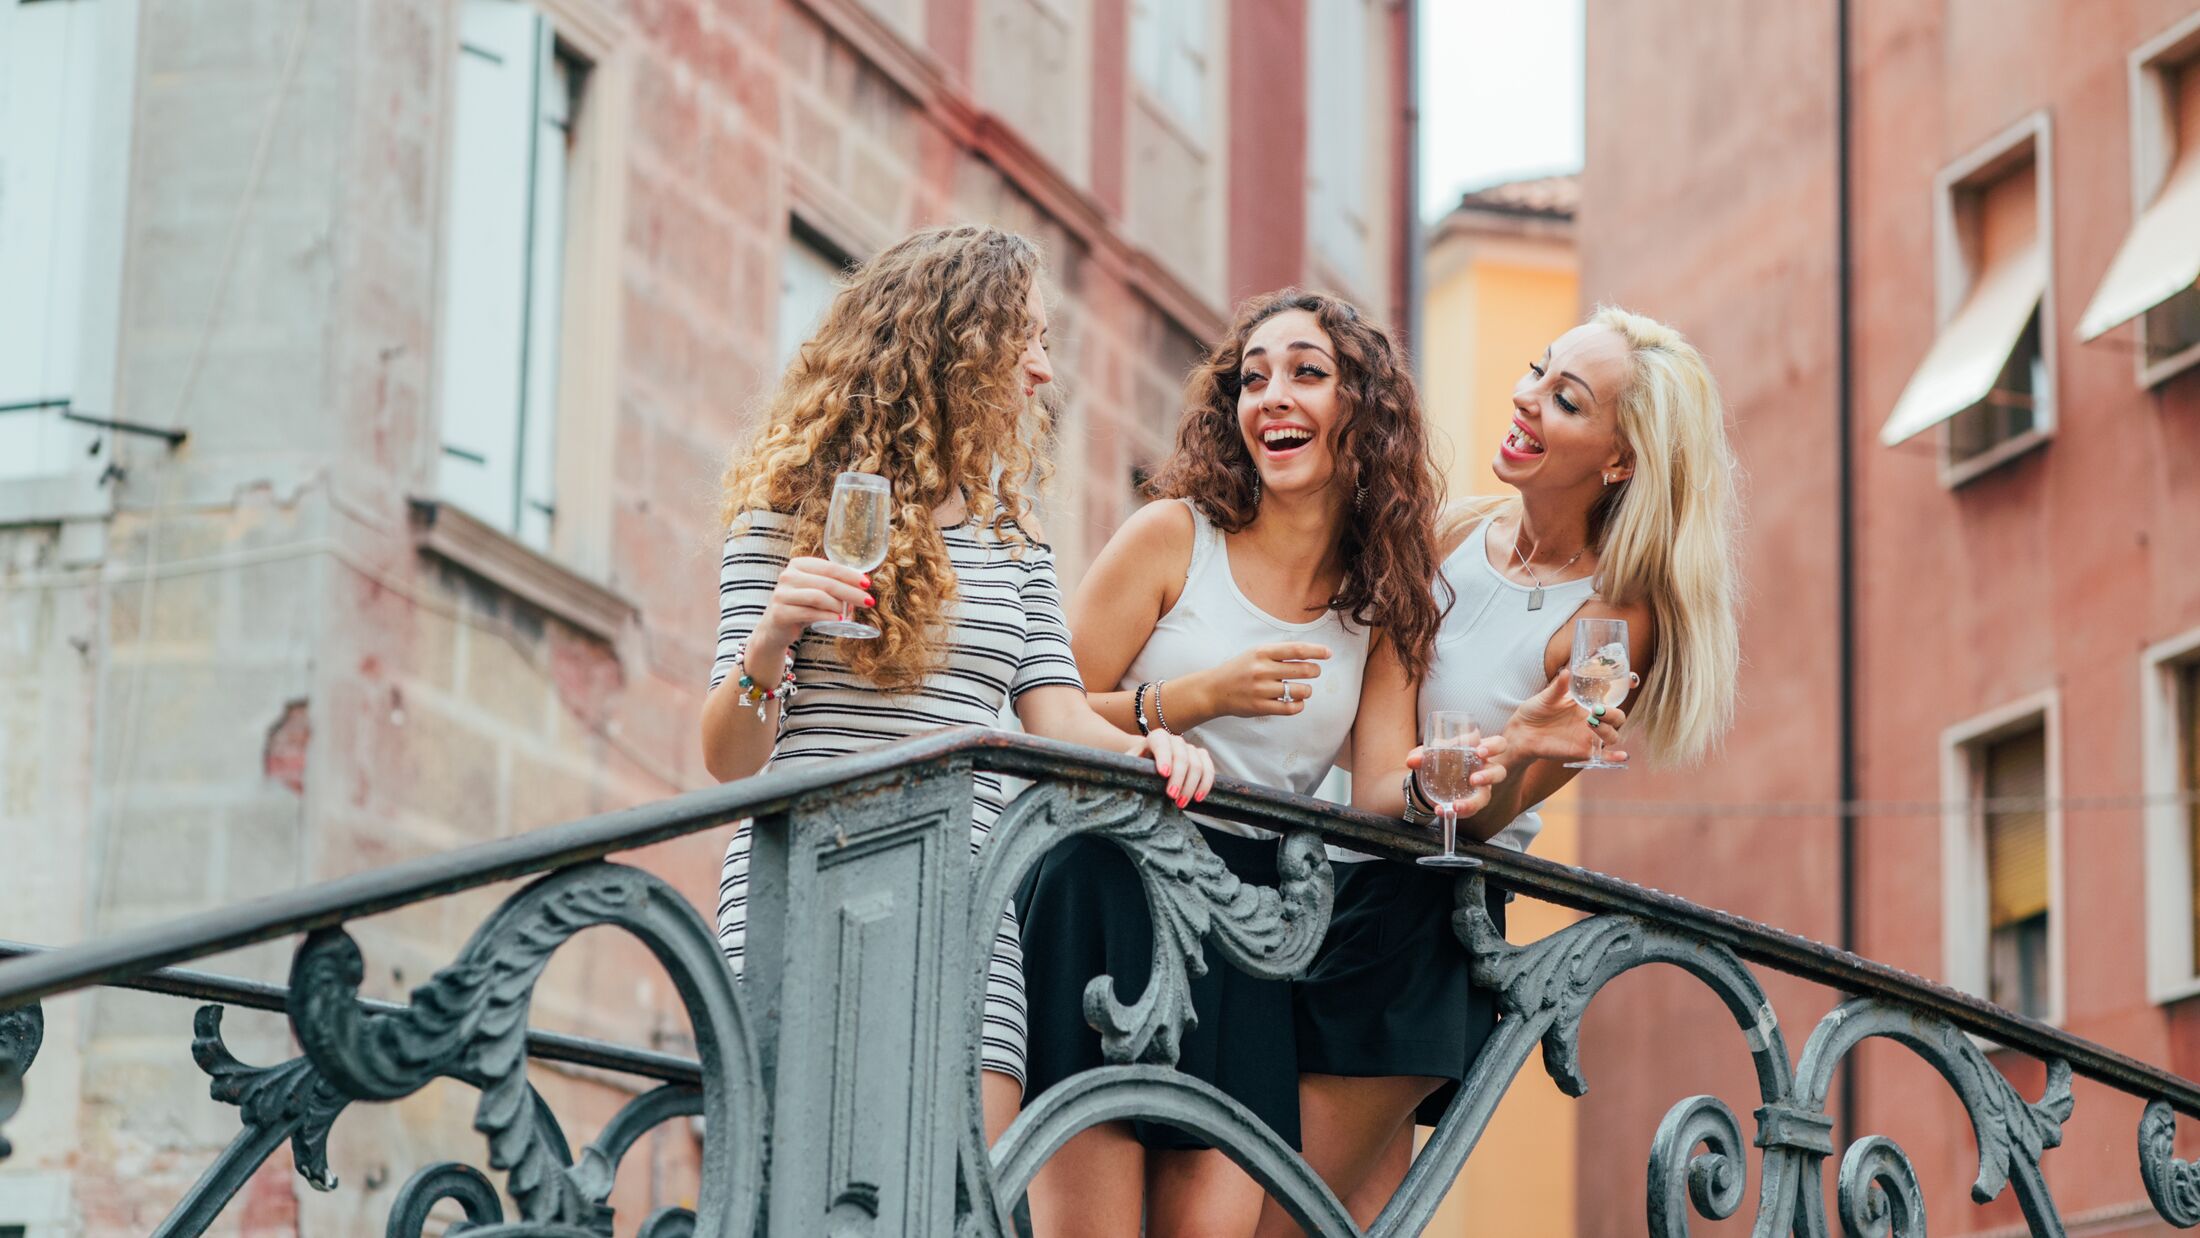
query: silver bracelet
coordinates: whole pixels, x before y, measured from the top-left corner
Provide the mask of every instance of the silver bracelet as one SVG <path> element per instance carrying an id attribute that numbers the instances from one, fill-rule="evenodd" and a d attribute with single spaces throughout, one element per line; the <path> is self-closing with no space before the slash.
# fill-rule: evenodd
<path id="1" fill-rule="evenodd" d="M 1152 685 L 1152 700 L 1155 728 L 1165 731 L 1169 730 L 1162 708 L 1161 689 L 1165 681 L 1154 681 Z"/>
<path id="2" fill-rule="evenodd" d="M 1402 819 L 1413 824 L 1429 824 L 1437 818 L 1433 806 L 1427 803 L 1418 786 L 1415 776 L 1410 771 L 1405 775 L 1403 788 L 1405 801 Z"/>

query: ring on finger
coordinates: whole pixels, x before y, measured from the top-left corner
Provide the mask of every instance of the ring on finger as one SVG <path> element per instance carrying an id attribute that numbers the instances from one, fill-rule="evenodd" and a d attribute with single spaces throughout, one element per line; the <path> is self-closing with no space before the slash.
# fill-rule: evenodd
<path id="1" fill-rule="evenodd" d="M 1281 701 L 1288 704 L 1294 700 L 1292 689 L 1293 681 L 1285 677 L 1281 682 L 1282 688 Z"/>

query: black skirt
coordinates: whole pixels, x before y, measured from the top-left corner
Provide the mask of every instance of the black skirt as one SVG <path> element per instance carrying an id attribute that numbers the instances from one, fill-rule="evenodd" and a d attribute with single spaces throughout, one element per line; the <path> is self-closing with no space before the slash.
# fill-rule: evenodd
<path id="1" fill-rule="evenodd" d="M 1128 855 L 1112 841 L 1080 836 L 1055 847 L 1027 877 L 1015 899 L 1021 929 L 1028 1010 L 1027 1102 L 1073 1074 L 1105 1065 L 1098 1035 L 1082 1016 L 1083 990 L 1097 975 L 1113 975 L 1118 1000 L 1129 1003 L 1143 992 L 1151 973 L 1152 927 L 1143 887 Z M 1246 1106 L 1296 1150 L 1300 1144 L 1296 1054 L 1290 985 L 1248 976 L 1208 948 L 1206 974 L 1189 980 L 1197 1023 L 1184 1033 L 1177 1069 L 1208 1082 Z M 1199 826 L 1208 847 L 1243 881 L 1273 887 L 1278 883 L 1277 840 L 1242 837 Z M 1133 1121 L 1133 1134 L 1144 1146 L 1157 1149 L 1201 1149 L 1211 1146 L 1185 1131 L 1156 1122 Z"/>
<path id="2" fill-rule="evenodd" d="M 1497 1025 L 1495 995 L 1470 983 L 1467 952 L 1452 929 L 1456 875 L 1405 863 L 1370 861 L 1337 865 L 1336 902 L 1329 934 L 1308 973 L 1293 989 L 1299 1070 L 1304 1072 L 1354 1077 L 1425 1076 L 1448 1081 L 1416 1111 L 1421 1124 L 1433 1126 Z M 1504 894 L 1491 886 L 1487 905 L 1500 934 L 1505 930 Z"/>

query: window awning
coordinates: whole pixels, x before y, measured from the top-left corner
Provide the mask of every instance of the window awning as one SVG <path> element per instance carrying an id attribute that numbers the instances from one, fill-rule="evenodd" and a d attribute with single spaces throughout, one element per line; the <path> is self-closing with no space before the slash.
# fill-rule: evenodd
<path id="1" fill-rule="evenodd" d="M 2200 152 L 2191 152 L 2178 162 L 2161 191 L 2135 222 L 2079 323 L 2078 339 L 2091 341 L 2200 281 Z"/>
<path id="2" fill-rule="evenodd" d="M 2034 238 L 1988 269 L 1981 277 L 1968 300 L 1946 324 L 1901 395 L 1879 435 L 1883 445 L 1894 446 L 1984 400 L 1989 395 L 2044 296 L 2047 269 L 2044 247 Z"/>

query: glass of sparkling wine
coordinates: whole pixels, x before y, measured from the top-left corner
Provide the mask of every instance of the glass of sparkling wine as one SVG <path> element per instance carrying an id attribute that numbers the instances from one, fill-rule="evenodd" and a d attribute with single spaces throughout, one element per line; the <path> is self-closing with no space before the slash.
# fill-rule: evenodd
<path id="1" fill-rule="evenodd" d="M 1627 622 L 1620 619 L 1582 618 L 1576 622 L 1570 667 L 1571 697 L 1586 710 L 1594 711 L 1598 706 L 1617 707 L 1623 703 L 1639 679 L 1629 667 Z M 1624 769 L 1626 764 L 1605 761 L 1603 733 L 1597 732 L 1593 739 L 1590 759 L 1566 764 L 1566 768 L 1587 769 Z"/>
<path id="2" fill-rule="evenodd" d="M 1453 802 L 1471 794 L 1470 774 L 1483 762 L 1477 748 L 1483 735 L 1472 717 L 1463 711 L 1431 711 L 1424 734 L 1421 762 L 1416 777 L 1423 796 L 1436 806 L 1443 837 L 1443 852 L 1419 857 L 1418 864 L 1439 868 L 1460 869 L 1480 867 L 1482 861 L 1456 851 L 1457 820 Z"/>
<path id="3" fill-rule="evenodd" d="M 827 559 L 866 574 L 880 565 L 888 553 L 892 517 L 890 485 L 886 478 L 874 474 L 847 472 L 837 475 L 825 530 L 824 547 Z M 871 639 L 881 635 L 875 626 L 853 618 L 848 607 L 843 607 L 840 619 L 811 623 L 810 630 L 842 638 Z"/>

